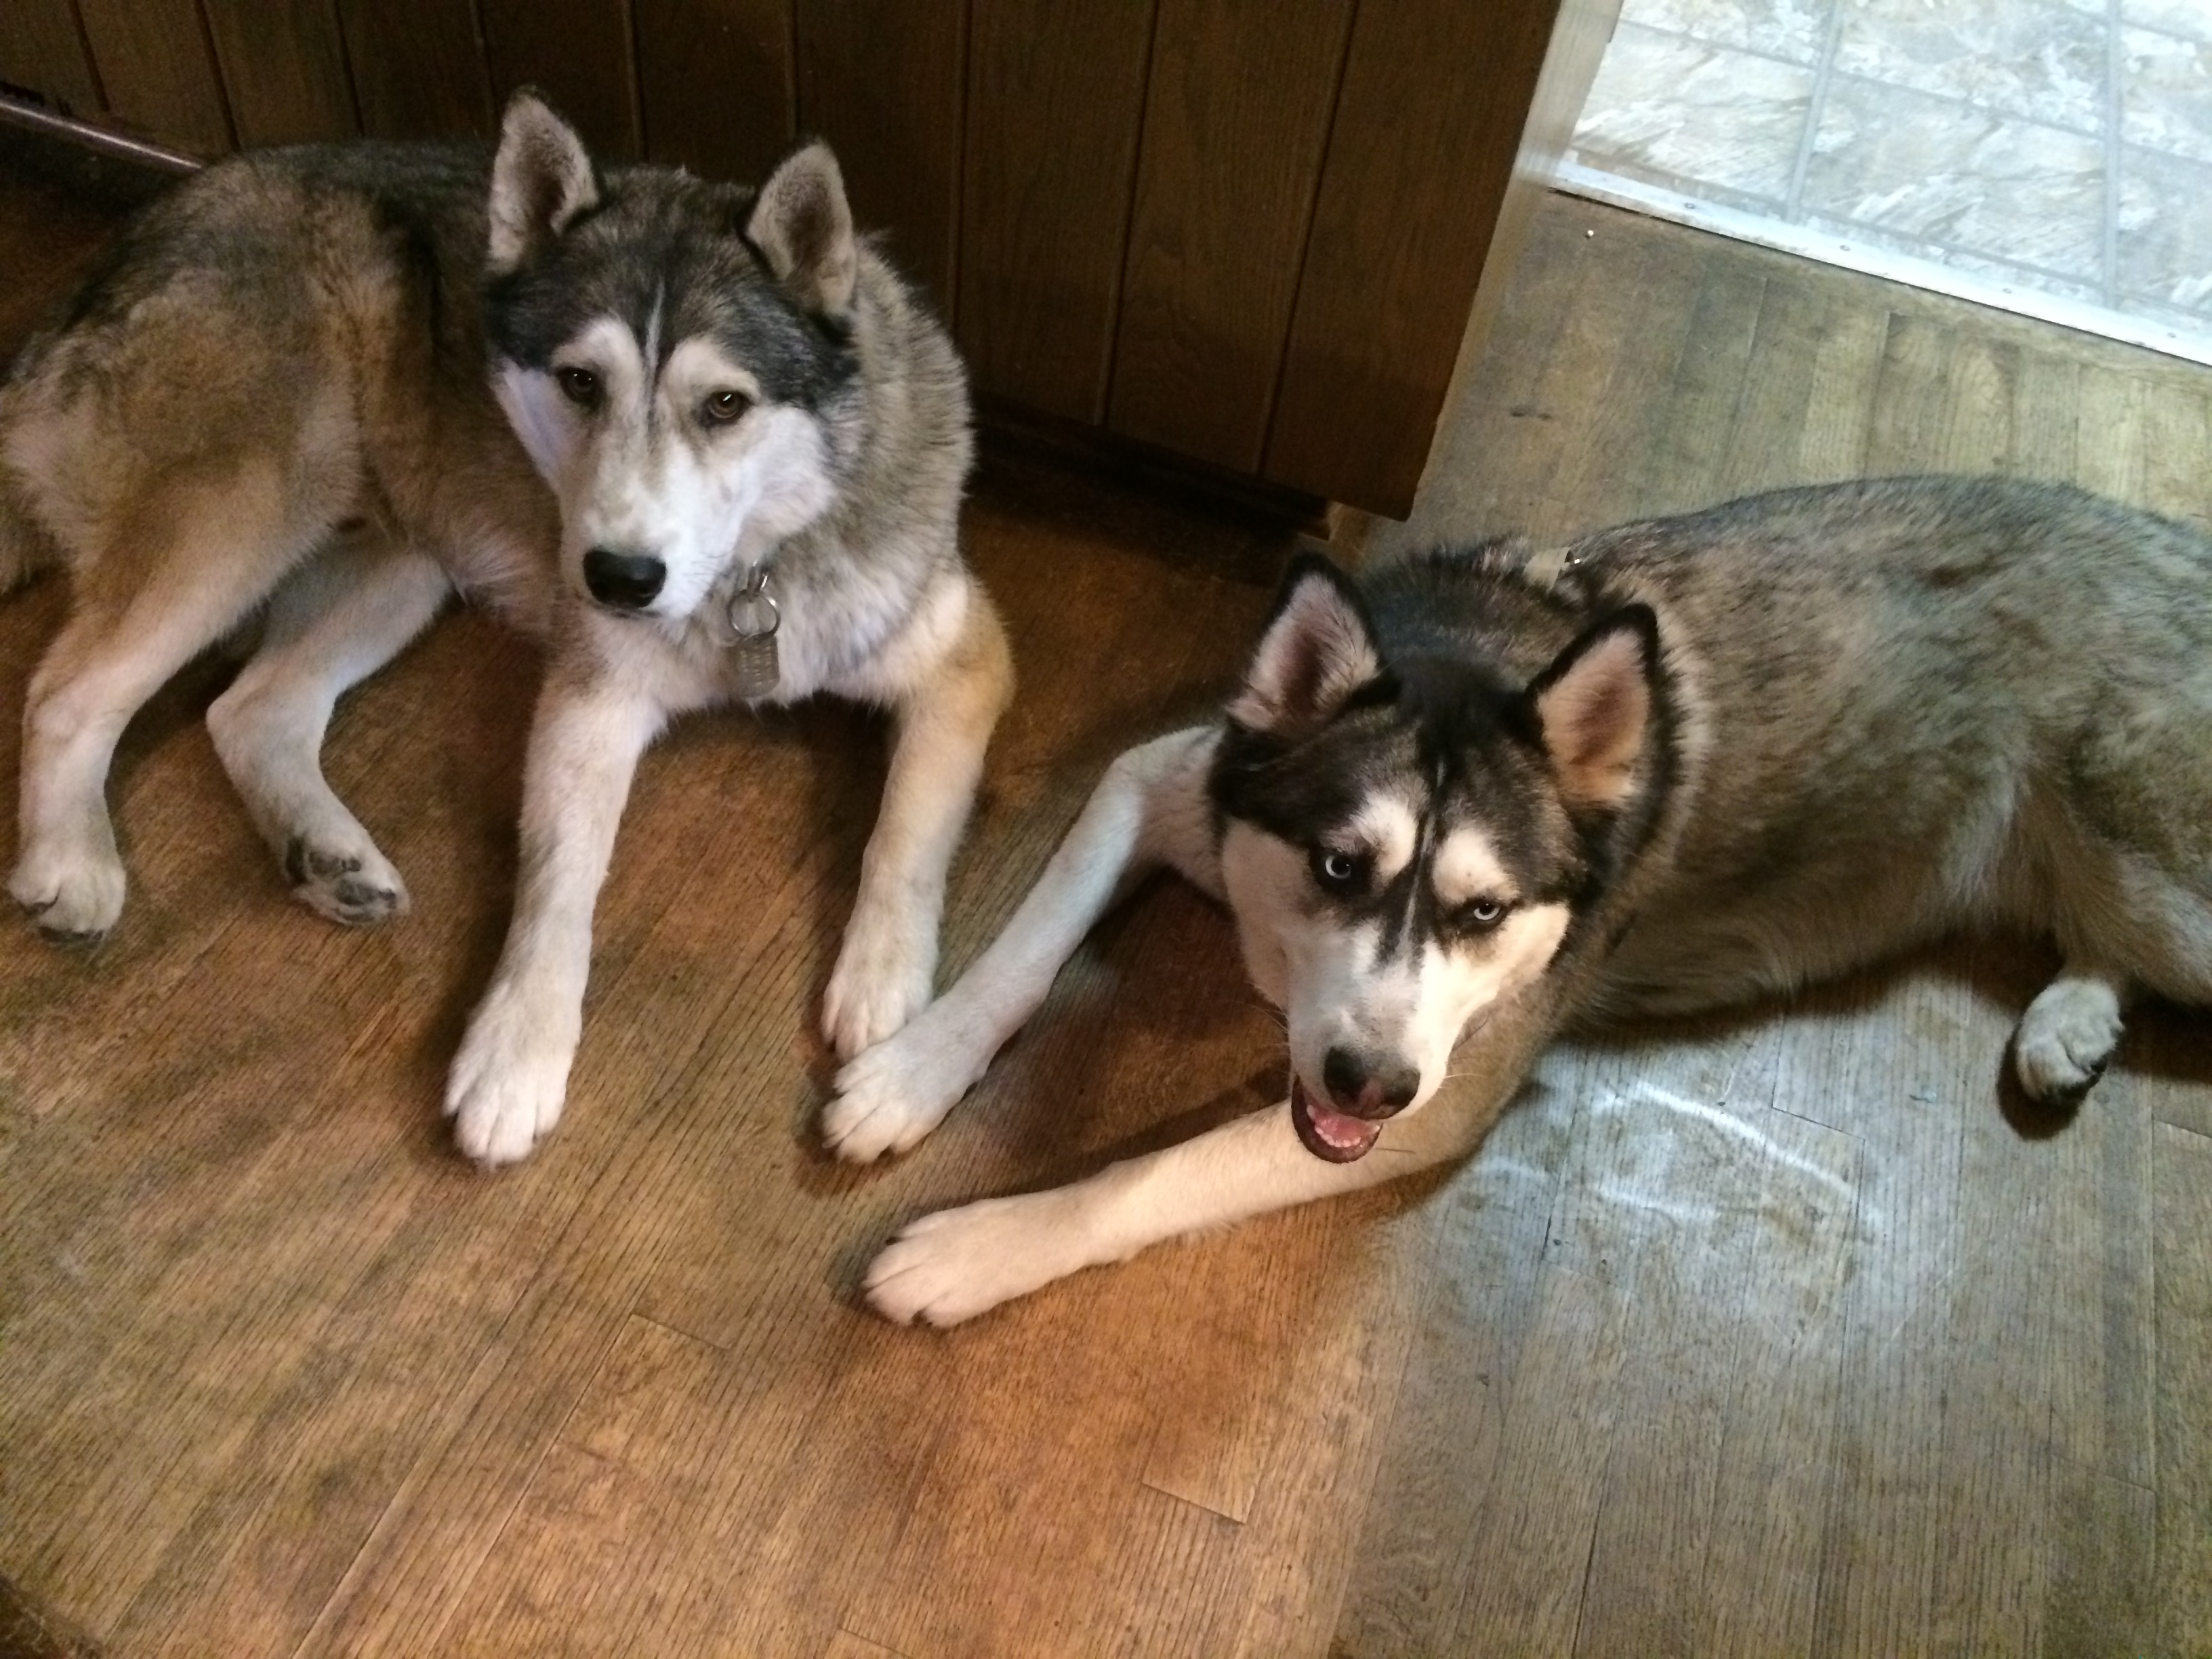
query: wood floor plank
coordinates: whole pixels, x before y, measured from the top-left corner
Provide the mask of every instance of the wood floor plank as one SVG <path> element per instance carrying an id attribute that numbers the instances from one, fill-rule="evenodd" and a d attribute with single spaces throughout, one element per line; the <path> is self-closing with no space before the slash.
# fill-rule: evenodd
<path id="1" fill-rule="evenodd" d="M 2079 422 L 2081 366 L 2078 361 L 2051 350 L 2023 351 L 2014 385 L 2014 449 L 2011 470 L 2033 478 L 2063 481 L 2074 477 L 2080 441 Z"/>
<path id="2" fill-rule="evenodd" d="M 2044 1156 L 1986 1105 L 1963 1112 L 1954 1269 L 1946 1287 L 1949 1308 L 1942 1353 L 1936 1574 L 1931 1591 L 1930 1638 L 1937 1650 L 1954 1652 L 2037 1651 L 2042 1649 L 2054 1456 L 2051 1423 L 2053 1384 L 2075 1358 L 2053 1326 L 2050 1261 L 2094 1245 L 2054 1224 L 2078 1162 L 2073 1145 L 2060 1158 Z M 1985 1056 L 2002 1054 L 2013 1015 L 2009 1007 L 1977 1004 L 1958 1035 Z M 1968 1518 L 1995 1514 L 2014 1516 L 2017 1525 L 1986 1529 Z M 2100 1097 L 2100 1110 L 2127 1109 Z"/>
<path id="3" fill-rule="evenodd" d="M 1854 1139 L 1779 1109 L 1778 1101 L 1799 1083 L 1809 1033 L 1792 1030 L 1775 1053 L 1769 1109 L 1757 1121 L 1767 1146 L 1753 1271 L 1763 1292 L 1753 1298 L 1738 1343 L 1737 1377 L 1719 1455 L 1696 1628 L 1686 1648 L 1698 1655 L 1754 1656 L 1811 1650 L 1820 1583 L 1822 1516 L 1827 1511 L 1842 1387 L 1848 1290 L 1858 1241 L 1858 1146 Z"/>
<path id="4" fill-rule="evenodd" d="M 1428 1295 L 1417 1322 L 1385 1456 L 1371 1488 L 1357 1558 L 1333 1650 L 1361 1656 L 1415 1655 L 1448 1650 L 1467 1571 L 1480 1571 L 1479 1525 L 1503 1443 L 1502 1407 L 1535 1310 L 1548 1235 L 1581 1101 L 1556 1080 L 1577 1069 L 1573 1059 L 1554 1055 L 1492 1133 L 1482 1157 L 1458 1173 L 1437 1198 L 1437 1239 L 1426 1268 Z"/>
<path id="5" fill-rule="evenodd" d="M 1736 492 L 1724 480 L 1728 452 L 1753 380 L 1749 373 L 1771 285 L 1768 274 L 1717 259 L 1707 266 L 1687 316 L 1688 329 L 1662 395 L 1647 400 L 1647 408 L 1665 416 L 1652 422 L 1643 451 L 1613 473 L 1609 490 L 1601 494 L 1593 526 L 1652 513 L 1693 510 Z"/>
<path id="6" fill-rule="evenodd" d="M 823 1659 L 904 1659 L 892 1650 L 841 1630 L 835 1634 L 829 1646 L 823 1650 Z"/>
<path id="7" fill-rule="evenodd" d="M 1339 1620 L 1354 1564 L 1358 1534 L 1342 1525 L 1325 1495 L 1370 1490 L 1410 1346 L 1419 1269 L 1427 1254 L 1404 1238 L 1429 1231 L 1427 1217 L 1403 1217 L 1395 1228 L 1380 1224 L 1381 1212 L 1407 1204 L 1407 1194 L 1384 1192 L 1339 1206 L 1339 1230 L 1328 1261 L 1360 1288 L 1352 1296 L 1316 1274 L 1312 1310 L 1290 1323 L 1303 1337 L 1278 1366 L 1271 1453 L 1245 1525 L 1236 1540 L 1237 1575 L 1229 1583 L 1228 1618 L 1192 1652 L 1231 1654 L 1250 1659 L 1326 1651 Z"/>
<path id="8" fill-rule="evenodd" d="M 658 972 L 610 986 L 597 1003 L 600 1025 L 622 1040 L 580 1057 L 573 1085 L 586 1103 L 599 1096 L 600 1067 L 620 1066 L 630 1085 L 627 1099 L 564 1130 L 600 1176 L 592 1182 L 458 1402 L 460 1408 L 429 1446 L 317 1628 L 307 1650 L 410 1652 L 469 1633 L 451 1625 L 523 1491 L 538 1455 L 580 1399 L 662 1252 L 726 1200 L 692 1173 L 714 1162 L 690 1143 L 781 1136 L 787 1120 L 726 1110 L 726 1103 L 788 1066 L 793 1015 L 817 981 L 819 899 L 830 883 L 825 860 L 795 855 L 763 902 L 750 940 L 716 939 L 711 954 L 675 947 Z M 684 1067 L 709 1032 L 741 1042 L 751 1064 L 711 1093 L 684 1087 Z M 671 872 L 671 926 L 697 938 L 700 912 L 683 908 L 687 889 L 720 885 L 722 873 L 690 859 L 684 878 Z M 716 984 L 689 997 L 682 965 L 688 954 L 702 972 L 711 959 Z M 523 1179 L 560 1166 L 558 1159 L 526 1166 Z M 627 1130 L 619 1147 L 591 1142 Z M 667 855 L 680 859 L 693 843 L 678 843 Z"/>
<path id="9" fill-rule="evenodd" d="M 1796 439 L 1798 477 L 1811 482 L 1874 475 L 1876 469 L 1869 459 L 1881 370 L 1889 331 L 1888 313 L 1837 294 L 1830 283 L 1821 285 L 1831 309 L 1813 365 L 1803 421 Z"/>
<path id="10" fill-rule="evenodd" d="M 1779 271 L 1766 274 L 1761 283 L 1753 331 L 1739 368 L 1739 387 L 1725 434 L 1705 452 L 1712 499 L 1728 498 L 1818 480 L 1806 472 L 1799 453 L 1818 363 L 1838 319 L 1833 299 L 1819 286 Z"/>
<path id="11" fill-rule="evenodd" d="M 1759 1233 L 1759 1202 L 1768 1158 L 1759 1123 L 1768 1109 L 1741 1097 L 1767 1092 L 1766 1059 L 1781 1039 L 1772 1029 L 1741 1025 L 1723 1033 L 1698 1032 L 1698 1041 L 1640 1041 L 1617 1060 L 1633 1070 L 1594 1091 L 1585 1113 L 1584 1155 L 1570 1164 L 1553 1228 L 1552 1261 L 1613 1279 L 1628 1291 L 1622 1368 L 1615 1386 L 1614 1447 L 1607 1466 L 1573 1650 L 1587 1656 L 1693 1651 L 1720 1455 L 1736 1389 L 1737 1346 Z"/>
<path id="12" fill-rule="evenodd" d="M 2200 526 L 2212 526 L 2212 515 L 2204 501 L 2203 475 L 2212 452 L 2212 396 L 2203 386 L 2162 380 L 2146 387 L 2144 469 L 2140 501 L 2151 509 L 2197 522 Z"/>
<path id="13" fill-rule="evenodd" d="M 2161 1122 L 2152 1131 L 2156 1232 L 2162 1244 L 2155 1304 L 2157 1473 L 2155 1583 L 2158 1586 L 2158 1648 L 2166 1653 L 2192 1654 L 2212 1649 L 2212 1274 L 2202 1243 L 2212 1236 L 2212 1139 Z"/>
<path id="14" fill-rule="evenodd" d="M 1553 422 L 1529 435 L 1540 447 L 1526 471 L 1542 479 L 1540 497 L 1519 528 L 1540 543 L 1612 522 L 1626 490 L 1623 472 L 1641 464 L 1670 413 L 1658 398 L 1640 395 L 1645 389 L 1668 384 L 1690 348 L 1690 319 L 1711 266 L 1710 251 L 1694 246 L 1660 243 L 1642 247 L 1627 282 L 1591 283 L 1586 304 L 1571 318 L 1546 363 L 1535 406 L 1554 412 Z M 1562 444 L 1557 423 L 1571 419 L 1578 441 Z M 1644 299 L 1664 295 L 1659 305 L 1646 310 Z"/>
<path id="15" fill-rule="evenodd" d="M 1867 1011 L 1847 1009 L 1839 1024 L 1854 1039 L 1833 1045 L 1821 1074 L 1796 1100 L 1819 1102 L 1832 1126 L 1854 1134 L 1860 1143 L 1860 1239 L 1854 1253 L 1836 1456 L 1814 1628 L 1816 1655 L 1887 1655 L 1914 1650 L 1929 1642 L 1935 1565 L 1941 1549 L 1942 1371 L 1929 1357 L 1942 1352 L 1951 1313 L 1950 1281 L 1958 1262 L 1958 1186 L 1965 1115 L 1986 1107 L 1987 1058 L 1941 986 L 1916 978 L 1879 994 L 1881 1025 Z M 1877 1029 L 1912 1035 L 1886 1054 L 1868 1035 Z"/>
<path id="16" fill-rule="evenodd" d="M 2045 1140 L 1998 1146 L 2007 1166 L 1993 1178 L 1995 1209 L 2014 1208 L 2025 1188 L 2040 1225 L 2027 1246 L 2034 1276 L 2020 1291 L 2048 1322 L 2049 1433 L 2057 1458 L 2148 1491 L 2155 1484 L 2154 1306 L 2157 1242 L 2154 1227 L 2152 1133 L 2157 1101 L 2175 1091 L 2170 1084 L 2140 1074 L 2124 1060 L 2064 1132 Z"/>
<path id="17" fill-rule="evenodd" d="M 1520 1650 L 1536 1654 L 1571 1651 L 1607 1465 L 1620 1431 L 1613 1388 L 1623 1362 L 1628 1293 L 1618 1285 L 1548 1263 L 1540 1276 L 1536 1314 L 1503 1410 L 1500 1457 L 1477 1529 L 1482 1545 L 1461 1562 L 1461 1595 L 1443 1651 Z"/>
<path id="18" fill-rule="evenodd" d="M 2083 365 L 2079 386 L 2081 440 L 2078 444 L 2073 479 L 2085 487 L 2130 501 L 2142 499 L 2146 485 L 2149 388 L 2142 379 L 2109 364 L 2092 363 Z"/>
<path id="19" fill-rule="evenodd" d="M 2159 1602 L 2156 1498 L 2152 1490 L 2060 1459 L 2054 1463 L 2045 1577 L 2048 1587 L 2041 1652 L 2053 1659 L 2105 1653 L 2150 1653 L 2162 1650 L 2156 1622 Z M 2162 1650 L 2188 1652 L 2186 1646 Z"/>

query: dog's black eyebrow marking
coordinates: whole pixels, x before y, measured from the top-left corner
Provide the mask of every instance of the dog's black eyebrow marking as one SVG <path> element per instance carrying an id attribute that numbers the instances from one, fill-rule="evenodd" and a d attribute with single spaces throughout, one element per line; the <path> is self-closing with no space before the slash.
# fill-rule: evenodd
<path id="1" fill-rule="evenodd" d="M 646 391 L 648 407 L 652 406 L 661 378 L 674 349 L 671 337 L 674 331 L 663 327 L 666 314 L 667 281 L 665 273 L 656 279 L 644 335 L 641 338 L 641 355 L 646 368 Z"/>
<path id="2" fill-rule="evenodd" d="M 1430 877 L 1440 835 L 1437 806 L 1441 794 L 1433 794 L 1423 810 L 1415 812 L 1415 843 L 1404 866 L 1363 909 L 1375 915 L 1381 924 L 1377 951 L 1378 963 L 1387 963 L 1436 933 L 1437 908 Z"/>

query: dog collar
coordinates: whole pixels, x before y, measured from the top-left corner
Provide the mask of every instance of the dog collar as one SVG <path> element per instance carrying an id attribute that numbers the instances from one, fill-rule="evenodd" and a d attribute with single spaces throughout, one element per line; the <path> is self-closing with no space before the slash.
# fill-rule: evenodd
<path id="1" fill-rule="evenodd" d="M 781 679 L 775 635 L 781 623 L 780 606 L 769 589 L 770 567 L 767 560 L 748 566 L 740 590 L 730 599 L 726 615 L 732 638 L 737 696 L 745 701 L 757 701 L 774 695 Z"/>

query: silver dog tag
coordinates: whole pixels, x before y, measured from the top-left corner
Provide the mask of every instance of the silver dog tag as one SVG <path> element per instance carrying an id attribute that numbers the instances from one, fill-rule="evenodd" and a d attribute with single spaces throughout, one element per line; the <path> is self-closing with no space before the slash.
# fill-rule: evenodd
<path id="1" fill-rule="evenodd" d="M 736 695 L 744 701 L 757 701 L 774 696 L 781 680 L 775 635 L 780 624 L 780 608 L 768 590 L 769 574 L 765 566 L 754 566 L 748 572 L 745 585 L 729 604 L 728 619 L 732 632 Z"/>

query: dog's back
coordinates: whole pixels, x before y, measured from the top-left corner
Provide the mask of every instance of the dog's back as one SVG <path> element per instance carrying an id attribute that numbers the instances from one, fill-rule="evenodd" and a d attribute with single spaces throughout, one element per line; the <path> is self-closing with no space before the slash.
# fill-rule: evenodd
<path id="1" fill-rule="evenodd" d="M 459 574 L 503 596 L 514 546 L 486 544 L 479 526 L 520 525 L 532 543 L 551 532 L 551 516 L 484 383 L 485 350 L 478 294 L 489 151 L 470 144 L 301 146 L 248 154 L 211 167 L 148 206 L 118 236 L 52 325 L 26 344 L 0 391 L 0 460 L 11 476 L 13 575 L 60 558 L 88 601 L 122 603 L 167 543 L 144 527 L 190 517 L 198 499 L 261 499 L 273 534 L 310 539 L 349 516 L 392 520 L 432 536 Z"/>
<path id="2" fill-rule="evenodd" d="M 2195 529 L 2058 485 L 1956 478 L 1893 480 L 1777 492 L 1682 518 L 1627 526 L 1573 544 L 1567 569 L 1596 605 L 1640 598 L 1659 611 L 1678 694 L 1680 772 L 1668 851 L 1635 897 L 1638 913 L 1607 975 L 1619 1000 L 1644 1010 L 1682 1010 L 1820 978 L 1960 927 L 1996 923 L 2057 936 L 2068 955 L 2124 967 L 2145 987 L 2185 1000 L 2212 1000 L 2212 539 Z"/>

